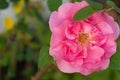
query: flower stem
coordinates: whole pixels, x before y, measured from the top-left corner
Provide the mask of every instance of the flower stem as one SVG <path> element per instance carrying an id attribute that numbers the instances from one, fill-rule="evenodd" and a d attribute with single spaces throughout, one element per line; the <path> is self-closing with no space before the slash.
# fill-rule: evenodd
<path id="1" fill-rule="evenodd" d="M 108 12 L 114 9 L 112 6 L 111 8 L 105 9 L 103 10 L 106 12 Z"/>

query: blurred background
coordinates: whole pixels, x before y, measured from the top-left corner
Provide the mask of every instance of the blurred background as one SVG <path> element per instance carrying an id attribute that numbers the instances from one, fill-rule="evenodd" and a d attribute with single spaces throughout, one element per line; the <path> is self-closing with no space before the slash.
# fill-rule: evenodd
<path id="1" fill-rule="evenodd" d="M 117 52 L 111 59 L 110 67 L 106 70 L 93 73 L 87 76 L 84 76 L 78 73 L 68 74 L 63 73 L 58 70 L 52 58 L 49 54 L 49 43 L 51 34 L 48 23 L 49 17 L 51 12 L 48 9 L 47 4 L 47 0 L 0 0 L 0 80 L 120 80 L 120 39 L 117 40 L 118 46 Z M 118 23 L 120 23 L 120 16 L 116 11 L 113 10 L 108 13 L 113 16 Z M 114 1 L 120 8 L 120 1 L 118 0 L 114 0 Z M 63 0 L 63 2 L 68 2 L 73 0 Z M 104 3 L 105 5 L 104 1 L 106 0 L 101 0 Z M 104 5 L 105 7 L 110 7 L 108 6 Z M 97 0 L 95 1 L 101 1 L 99 0 Z"/>

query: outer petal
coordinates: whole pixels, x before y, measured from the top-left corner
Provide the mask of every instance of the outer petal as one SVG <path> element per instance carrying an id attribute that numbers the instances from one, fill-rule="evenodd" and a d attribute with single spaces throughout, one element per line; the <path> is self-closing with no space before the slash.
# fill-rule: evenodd
<path id="1" fill-rule="evenodd" d="M 103 34 L 108 36 L 112 38 L 114 38 L 113 35 L 114 33 L 110 25 L 105 22 L 100 22 L 102 23 L 97 24 L 99 28 L 103 33 Z"/>
<path id="2" fill-rule="evenodd" d="M 105 51 L 104 58 L 110 58 L 116 51 L 117 44 L 116 43 L 114 40 L 108 39 L 105 45 L 102 46 L 102 47 Z"/>
<path id="3" fill-rule="evenodd" d="M 64 38 L 64 36 L 57 35 L 53 34 L 52 34 L 50 42 L 50 47 L 55 48 L 57 46 L 59 46 L 57 45 L 61 43 L 61 42 Z M 57 37 L 59 36 L 59 38 Z"/>
<path id="4" fill-rule="evenodd" d="M 68 19 L 72 19 L 73 15 L 79 10 L 89 5 L 88 4 L 86 1 L 82 1 L 82 2 L 69 3 L 65 3 L 59 7 L 58 11 L 59 15 L 60 15 L 64 18 Z"/>
<path id="5" fill-rule="evenodd" d="M 64 27 L 60 25 L 63 24 L 64 20 L 65 19 L 61 18 L 60 14 L 59 16 L 57 12 L 53 12 L 50 17 L 49 23 L 50 29 L 53 33 L 54 32 L 59 33 L 57 32 L 61 33 L 60 30 L 61 32 L 64 28 Z"/>
<path id="6" fill-rule="evenodd" d="M 59 69 L 63 72 L 68 73 L 78 72 L 77 68 L 76 68 L 68 62 L 64 60 L 59 60 L 58 62 L 57 60 L 57 65 Z"/>
<path id="7" fill-rule="evenodd" d="M 80 73 L 85 74 L 83 75 L 87 75 L 95 71 L 96 71 L 100 70 L 101 64 L 101 59 L 104 54 L 104 50 L 101 48 L 97 46 L 95 46 L 91 47 L 88 51 L 88 55 L 86 59 L 85 58 L 82 66 L 82 70 L 81 68 Z"/>
<path id="8" fill-rule="evenodd" d="M 115 39 L 117 39 L 120 33 L 120 29 L 118 24 L 114 21 L 113 17 L 110 16 L 106 13 L 100 13 L 104 15 L 102 16 L 105 21 L 110 25 L 113 30 Z"/>
<path id="9" fill-rule="evenodd" d="M 56 48 L 50 47 L 49 51 L 50 55 L 54 57 L 55 61 L 56 60 L 64 59 L 65 54 L 64 56 L 65 52 L 65 47 L 64 49 L 63 44 L 59 44 L 59 46 L 55 47 Z"/>
<path id="10" fill-rule="evenodd" d="M 118 25 L 111 16 L 110 17 L 107 13 L 103 12 L 97 12 L 93 14 L 89 19 L 91 22 L 91 24 L 95 25 L 101 23 L 102 22 L 106 22 L 109 26 L 110 24 L 110 26 L 112 29 L 114 33 L 113 37 L 114 35 L 114 39 L 117 39 L 118 35 L 119 37 L 120 31 L 120 30 Z"/>
<path id="11" fill-rule="evenodd" d="M 108 68 L 110 61 L 109 59 L 103 59 L 101 65 L 101 69 L 104 70 L 104 69 Z"/>
<path id="12" fill-rule="evenodd" d="M 65 39 L 65 27 L 70 23 L 68 21 L 64 21 L 64 22 L 56 27 L 52 26 L 50 26 L 51 32 L 52 30 L 52 36 L 50 41 L 50 45 L 51 47 L 55 47 L 58 46 L 58 45 L 61 41 Z"/>

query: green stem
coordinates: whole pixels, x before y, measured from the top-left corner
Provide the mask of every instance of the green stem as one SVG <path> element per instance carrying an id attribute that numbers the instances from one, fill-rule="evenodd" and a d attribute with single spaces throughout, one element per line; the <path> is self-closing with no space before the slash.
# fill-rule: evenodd
<path id="1" fill-rule="evenodd" d="M 105 9 L 103 10 L 106 12 L 108 12 L 114 9 L 112 6 L 111 8 Z"/>

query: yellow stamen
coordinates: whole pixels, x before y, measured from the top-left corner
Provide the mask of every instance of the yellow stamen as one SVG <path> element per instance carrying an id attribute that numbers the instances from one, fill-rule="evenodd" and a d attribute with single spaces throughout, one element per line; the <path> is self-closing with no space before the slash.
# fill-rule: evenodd
<path id="1" fill-rule="evenodd" d="M 82 44 L 84 44 L 88 43 L 89 39 L 89 37 L 88 33 L 80 33 L 78 36 L 78 42 Z"/>

